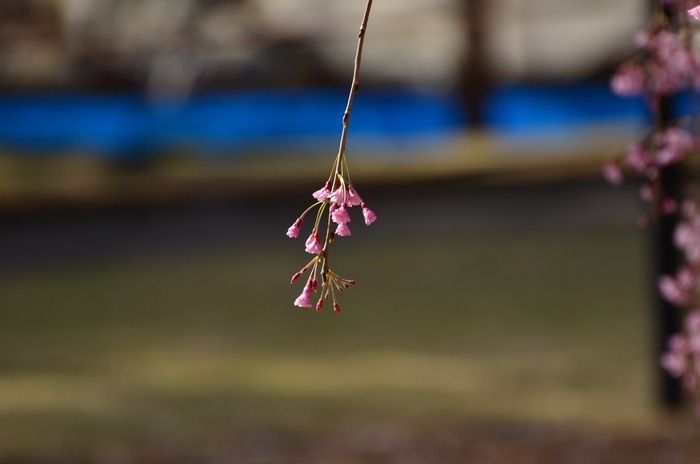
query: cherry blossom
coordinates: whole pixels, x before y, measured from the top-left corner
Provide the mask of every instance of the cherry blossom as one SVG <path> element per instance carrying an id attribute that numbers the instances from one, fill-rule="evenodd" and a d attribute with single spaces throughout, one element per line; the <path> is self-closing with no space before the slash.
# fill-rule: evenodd
<path id="1" fill-rule="evenodd" d="M 687 11 L 690 16 L 696 20 L 699 20 L 700 22 L 700 5 L 699 5 L 692 8 Z"/>
<path id="2" fill-rule="evenodd" d="M 610 183 L 614 185 L 619 185 L 623 183 L 624 178 L 622 170 L 618 164 L 613 162 L 609 162 L 604 164 L 602 172 L 605 179 Z"/>
<path id="3" fill-rule="evenodd" d="M 366 225 L 369 225 L 376 221 L 377 217 L 375 213 L 371 210 L 363 203 L 361 204 L 363 217 Z"/>
<path id="4" fill-rule="evenodd" d="M 298 218 L 294 223 L 292 226 L 290 226 L 287 232 L 287 236 L 291 238 L 296 238 L 298 237 L 303 220 L 302 218 Z"/>
<path id="5" fill-rule="evenodd" d="M 331 207 L 331 214 L 333 222 L 339 224 L 343 224 L 347 223 L 351 221 L 351 219 L 344 205 L 338 207 Z"/>
<path id="6" fill-rule="evenodd" d="M 313 254 L 318 254 L 322 252 L 322 246 L 318 234 L 314 230 L 306 241 L 305 246 L 305 252 Z"/>
<path id="7" fill-rule="evenodd" d="M 347 223 L 342 223 L 337 226 L 335 234 L 339 236 L 341 236 L 346 237 L 351 236 L 351 231 Z"/>

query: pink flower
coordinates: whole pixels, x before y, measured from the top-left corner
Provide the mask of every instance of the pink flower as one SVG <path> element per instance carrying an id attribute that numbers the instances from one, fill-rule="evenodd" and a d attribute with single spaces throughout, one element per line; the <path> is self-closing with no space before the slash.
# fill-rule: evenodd
<path id="1" fill-rule="evenodd" d="M 308 282 L 301 293 L 294 302 L 294 305 L 300 307 L 308 308 L 312 307 L 312 303 L 310 299 L 310 295 L 312 291 L 311 285 Z"/>
<path id="2" fill-rule="evenodd" d="M 329 198 L 329 197 L 331 193 L 329 183 L 327 182 L 324 186 L 324 187 L 316 191 L 312 194 L 313 197 L 320 202 L 322 202 Z"/>
<path id="3" fill-rule="evenodd" d="M 322 248 L 317 232 L 313 231 L 306 241 L 305 246 L 305 252 L 313 254 L 318 254 L 322 252 Z"/>
<path id="4" fill-rule="evenodd" d="M 348 189 L 346 201 L 347 206 L 358 206 L 362 204 L 362 200 L 352 185 L 348 188 Z"/>
<path id="5" fill-rule="evenodd" d="M 656 156 L 657 162 L 661 165 L 668 165 L 681 161 L 687 152 L 693 148 L 694 143 L 691 135 L 683 129 L 675 128 L 670 128 L 655 135 L 654 140 L 659 148 Z"/>
<path id="6" fill-rule="evenodd" d="M 667 352 L 662 355 L 661 360 L 661 364 L 664 369 L 670 374 L 675 377 L 681 377 L 684 373 L 687 367 L 686 358 L 684 354 L 676 352 Z"/>
<path id="7" fill-rule="evenodd" d="M 674 199 L 669 197 L 664 197 L 661 201 L 659 205 L 659 212 L 663 215 L 670 215 L 674 213 L 678 210 L 678 203 Z"/>
<path id="8" fill-rule="evenodd" d="M 364 219 L 366 225 L 369 225 L 376 221 L 377 217 L 375 213 L 371 210 L 363 203 L 362 204 L 362 211 Z"/>
<path id="9" fill-rule="evenodd" d="M 294 223 L 292 226 L 290 226 L 286 234 L 288 237 L 293 238 L 297 238 L 299 234 L 300 228 L 303 222 L 302 218 L 298 218 Z"/>
<path id="10" fill-rule="evenodd" d="M 695 60 L 691 53 L 687 50 L 678 35 L 669 30 L 661 30 L 655 34 L 647 48 L 652 51 L 654 60 L 650 62 L 647 66 L 650 77 L 650 89 L 658 93 L 665 94 L 672 93 L 686 86 L 695 74 Z"/>
<path id="11" fill-rule="evenodd" d="M 676 227 L 674 234 L 674 242 L 677 247 L 683 249 L 691 245 L 695 239 L 696 235 L 693 230 L 688 223 L 682 222 Z"/>
<path id="12" fill-rule="evenodd" d="M 334 312 L 338 314 L 342 313 L 341 312 L 341 309 L 337 303 L 334 303 L 333 306 Z"/>
<path id="13" fill-rule="evenodd" d="M 697 387 L 698 381 L 698 375 L 697 371 L 692 368 L 692 366 L 687 366 L 684 373 L 682 378 L 683 388 L 690 394 L 694 393 Z"/>
<path id="14" fill-rule="evenodd" d="M 343 206 L 331 208 L 331 215 L 333 222 L 338 224 L 342 224 L 352 221 L 344 205 Z"/>
<path id="15" fill-rule="evenodd" d="M 629 167 L 639 173 L 643 173 L 647 168 L 651 161 L 649 154 L 641 144 L 636 143 L 627 147 L 626 152 L 626 162 Z"/>
<path id="16" fill-rule="evenodd" d="M 700 334 L 694 333 L 696 334 L 692 334 L 688 335 L 688 348 L 690 352 L 691 353 L 695 356 L 696 356 L 700 355 Z"/>
<path id="17" fill-rule="evenodd" d="M 320 298 L 317 303 L 315 307 L 315 310 L 318 312 L 322 310 L 324 302 L 324 299 L 322 298 Z"/>
<path id="18" fill-rule="evenodd" d="M 634 64 L 628 64 L 619 69 L 617 74 L 614 75 L 611 81 L 611 88 L 615 94 L 626 97 L 629 96 L 635 96 L 641 94 L 644 89 L 645 78 L 643 70 L 638 66 Z"/>
<path id="19" fill-rule="evenodd" d="M 346 201 L 347 193 L 343 185 L 341 185 L 328 196 L 331 202 L 337 205 L 344 205 Z"/>
<path id="20" fill-rule="evenodd" d="M 686 330 L 689 333 L 695 334 L 700 333 L 700 309 L 695 309 L 686 316 L 685 324 Z"/>
<path id="21" fill-rule="evenodd" d="M 689 15 L 695 19 L 700 21 L 700 5 L 697 6 L 692 8 L 687 11 Z"/>
<path id="22" fill-rule="evenodd" d="M 681 334 L 673 334 L 668 341 L 668 348 L 661 358 L 661 366 L 674 377 L 681 377 L 686 373 L 688 366 L 688 361 L 687 357 L 688 353 L 688 343 L 686 337 Z"/>
<path id="23" fill-rule="evenodd" d="M 692 136 L 686 131 L 677 127 L 673 127 L 666 130 L 663 134 L 663 140 L 666 145 L 673 148 L 674 150 L 683 151 L 688 151 L 692 149 L 694 144 Z"/>
<path id="24" fill-rule="evenodd" d="M 657 152 L 657 161 L 660 166 L 665 166 L 679 162 L 683 158 L 679 154 L 679 152 L 668 149 L 662 149 Z"/>
<path id="25" fill-rule="evenodd" d="M 615 185 L 621 185 L 624 180 L 622 171 L 618 163 L 607 163 L 603 166 L 603 170 L 602 172 L 604 177 L 610 184 Z"/>
<path id="26" fill-rule="evenodd" d="M 317 281 L 311 277 L 309 278 L 303 289 L 301 294 L 297 298 L 294 303 L 295 306 L 302 307 L 312 307 L 312 303 L 310 299 L 311 293 L 316 290 L 317 285 Z"/>
<path id="27" fill-rule="evenodd" d="M 635 34 L 634 39 L 634 43 L 637 47 L 641 48 L 645 48 L 649 46 L 651 42 L 651 36 L 649 32 L 645 30 L 641 30 Z"/>
<path id="28" fill-rule="evenodd" d="M 342 223 L 338 225 L 336 229 L 335 234 L 339 236 L 351 236 L 351 232 L 349 227 L 348 227 L 347 223 Z"/>
<path id="29" fill-rule="evenodd" d="M 681 287 L 677 281 L 677 280 L 670 276 L 664 275 L 659 278 L 658 285 L 659 290 L 665 300 L 677 306 L 686 306 L 689 302 L 689 296 L 686 289 Z"/>
<path id="30" fill-rule="evenodd" d="M 644 184 L 640 187 L 639 194 L 641 199 L 647 202 L 651 202 L 654 198 L 655 194 L 655 190 L 653 186 L 649 184 Z"/>
<path id="31" fill-rule="evenodd" d="M 676 276 L 676 280 L 681 288 L 687 289 L 691 289 L 695 285 L 696 281 L 696 275 L 693 269 L 688 266 L 684 266 L 677 272 Z M 695 314 L 696 319 L 700 315 L 700 311 L 697 310 L 690 314 Z M 700 329 L 700 325 L 696 327 Z M 690 315 L 688 318 L 690 319 Z"/>
<path id="32" fill-rule="evenodd" d="M 677 333 L 670 336 L 667 342 L 668 350 L 672 352 L 685 352 L 687 347 L 686 338 L 682 335 Z"/>

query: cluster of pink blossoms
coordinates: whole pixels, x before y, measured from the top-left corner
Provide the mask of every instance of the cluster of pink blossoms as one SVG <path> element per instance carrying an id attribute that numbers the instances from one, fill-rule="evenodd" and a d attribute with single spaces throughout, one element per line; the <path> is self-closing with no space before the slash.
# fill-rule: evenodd
<path id="1" fill-rule="evenodd" d="M 694 309 L 686 315 L 683 332 L 675 334 L 668 339 L 668 350 L 662 357 L 661 361 L 662 365 L 671 375 L 682 378 L 684 388 L 689 392 L 696 392 L 700 384 L 700 309 Z M 696 415 L 700 415 L 700 407 L 696 407 Z"/>
<path id="2" fill-rule="evenodd" d="M 640 224 L 646 226 L 654 216 L 671 214 L 677 211 L 677 201 L 669 196 L 663 189 L 659 181 L 660 172 L 665 167 L 682 162 L 686 156 L 695 146 L 695 142 L 692 136 L 684 129 L 677 127 L 669 127 L 653 134 L 640 142 L 634 143 L 628 146 L 623 157 L 605 164 L 603 168 L 603 175 L 612 184 L 619 185 L 623 182 L 625 169 L 643 177 L 644 181 L 640 189 L 640 198 L 650 205 L 650 212 L 640 218 Z"/>
<path id="3" fill-rule="evenodd" d="M 669 95 L 684 89 L 690 84 L 696 87 L 700 87 L 700 83 L 696 71 L 699 64 L 692 52 L 685 47 L 682 38 L 661 23 L 655 29 L 639 32 L 635 38 L 635 43 L 639 48 L 638 57 L 624 64 L 613 78 L 611 82 L 612 89 L 621 96 L 636 96 L 648 92 L 664 95 Z"/>
<path id="4" fill-rule="evenodd" d="M 664 275 L 659 278 L 658 285 L 662 296 L 673 305 L 686 311 L 685 321 L 681 332 L 673 335 L 668 341 L 667 352 L 663 354 L 661 361 L 662 366 L 673 376 L 681 378 L 685 389 L 690 393 L 696 392 L 700 386 L 700 304 L 698 304 L 698 292 L 700 288 L 700 210 L 695 202 L 688 200 L 681 207 L 682 220 L 674 231 L 674 244 L 683 253 L 685 262 L 674 275 Z M 695 412 L 700 418 L 700 405 Z"/>
<path id="5" fill-rule="evenodd" d="M 305 216 L 313 210 L 317 209 L 314 225 L 305 243 L 305 251 L 316 256 L 292 277 L 291 282 L 296 282 L 305 272 L 310 271 L 308 278 L 299 297 L 295 300 L 294 305 L 300 307 L 314 307 L 310 296 L 318 290 L 318 279 L 322 280 L 319 297 L 315 305 L 317 311 L 321 310 L 326 300 L 330 297 L 332 301 L 334 312 L 341 313 L 340 307 L 337 302 L 336 293 L 345 290 L 355 283 L 354 280 L 342 278 L 329 269 L 328 262 L 328 247 L 334 240 L 336 236 L 346 237 L 352 235 L 349 225 L 351 218 L 348 210 L 353 207 L 360 206 L 365 224 L 369 225 L 377 219 L 376 214 L 367 207 L 353 186 L 345 178 L 342 173 L 336 172 L 324 186 L 312 194 L 317 201 L 303 212 L 289 228 L 286 234 L 291 238 L 298 237 Z M 320 229 L 322 222 L 326 229 L 325 238 L 321 240 Z M 327 211 L 327 221 L 321 221 L 325 216 Z M 336 166 L 340 165 L 337 160 Z"/>
<path id="6" fill-rule="evenodd" d="M 654 113 L 658 116 L 662 110 L 660 103 L 662 99 L 685 89 L 700 90 L 700 64 L 693 51 L 690 18 L 700 21 L 700 4 L 691 8 L 687 0 L 661 0 L 658 11 L 648 29 L 637 34 L 634 41 L 640 49 L 631 62 L 623 64 L 610 83 L 613 91 L 622 96 L 643 96 Z M 700 388 L 700 261 L 700 210 L 694 200 L 683 200 L 680 209 L 681 219 L 674 232 L 674 244 L 684 255 L 684 264 L 672 275 L 659 276 L 658 289 L 664 299 L 685 312 L 685 321 L 682 331 L 669 338 L 667 352 L 662 356 L 661 364 L 671 375 L 682 378 L 688 393 L 696 393 Z M 654 217 L 676 213 L 679 209 L 678 202 L 664 191 L 660 179 L 661 171 L 669 166 L 683 162 L 690 152 L 698 148 L 698 142 L 685 128 L 667 122 L 658 117 L 655 131 L 641 142 L 630 145 L 622 158 L 605 164 L 603 168 L 603 176 L 613 184 L 623 183 L 623 170 L 627 170 L 643 177 L 640 197 L 651 205 L 651 212 L 641 218 L 642 225 L 647 225 Z M 674 13 L 681 15 L 677 21 L 668 17 Z"/>
<path id="7" fill-rule="evenodd" d="M 305 216 L 316 208 L 316 216 L 312 230 L 305 243 L 305 251 L 315 256 L 307 264 L 292 277 L 291 282 L 295 282 L 308 271 L 309 275 L 301 293 L 293 305 L 300 307 L 314 307 L 311 298 L 313 293 L 319 290 L 319 296 L 315 306 L 316 311 L 321 310 L 326 300 L 331 299 L 334 311 L 339 314 L 341 310 L 337 300 L 337 293 L 349 288 L 355 281 L 341 277 L 330 269 L 328 259 L 330 246 L 337 237 L 351 236 L 349 208 L 360 206 L 365 224 L 370 225 L 378 218 L 362 200 L 350 181 L 348 165 L 345 151 L 348 132 L 348 126 L 354 100 L 359 87 L 359 78 L 362 53 L 368 22 L 373 1 L 367 0 L 365 11 L 358 35 L 358 40 L 352 81 L 346 108 L 342 118 L 343 129 L 341 133 L 339 149 L 330 175 L 324 186 L 312 194 L 316 202 L 304 211 L 288 229 L 287 234 L 290 238 L 298 237 Z M 326 230 L 323 238 L 321 238 L 321 226 Z"/>
<path id="8" fill-rule="evenodd" d="M 700 212 L 695 202 L 687 200 L 681 209 L 682 217 L 674 232 L 674 244 L 683 254 L 685 262 L 677 271 L 675 275 L 662 275 L 658 281 L 659 290 L 664 298 L 677 307 L 693 310 L 695 297 L 700 285 Z"/>
<path id="9" fill-rule="evenodd" d="M 631 59 L 624 63 L 611 80 L 611 88 L 618 96 L 643 96 L 654 113 L 661 112 L 660 100 L 688 88 L 700 89 L 700 63 L 688 45 L 689 27 L 677 28 L 662 11 L 662 6 L 669 10 L 681 12 L 684 8 L 691 17 L 700 19 L 700 5 L 689 9 L 686 0 L 662 0 L 659 4 L 659 9 L 648 28 L 636 34 L 635 40 L 638 50 Z M 663 190 L 660 180 L 660 171 L 671 165 L 683 162 L 687 154 L 696 147 L 696 141 L 686 129 L 677 125 L 665 125 L 656 128 L 655 132 L 641 141 L 628 146 L 623 157 L 606 163 L 603 168 L 603 175 L 611 184 L 618 185 L 623 182 L 625 170 L 641 176 L 645 180 L 640 189 L 640 198 L 651 206 L 649 212 L 640 218 L 640 225 L 647 226 L 654 217 L 676 213 L 678 206 L 677 200 L 671 197 Z"/>

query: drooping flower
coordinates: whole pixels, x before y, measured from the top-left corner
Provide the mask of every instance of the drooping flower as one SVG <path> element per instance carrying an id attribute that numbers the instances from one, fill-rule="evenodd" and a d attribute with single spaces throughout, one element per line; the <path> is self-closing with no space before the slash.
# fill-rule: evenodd
<path id="1" fill-rule="evenodd" d="M 310 297 L 313 290 L 313 285 L 310 280 L 307 282 L 298 298 L 295 300 L 294 305 L 299 307 L 308 308 L 312 307 L 312 303 Z"/>
<path id="2" fill-rule="evenodd" d="M 319 239 L 317 232 L 314 230 L 308 238 L 305 244 L 305 252 L 313 254 L 319 254 L 322 250 L 322 246 Z"/>
<path id="3" fill-rule="evenodd" d="M 358 206 L 362 204 L 362 200 L 361 198 L 352 185 L 350 185 L 347 192 L 346 204 L 351 207 L 354 206 Z"/>
<path id="4" fill-rule="evenodd" d="M 679 281 L 673 277 L 668 275 L 663 275 L 658 280 L 658 287 L 661 294 L 668 302 L 680 307 L 686 306 L 689 302 L 689 298 L 688 289 L 683 287 Z"/>
<path id="5" fill-rule="evenodd" d="M 329 196 L 329 200 L 334 204 L 339 206 L 341 205 L 345 205 L 347 196 L 347 192 L 345 187 L 342 183 L 341 186 L 332 192 Z"/>
<path id="6" fill-rule="evenodd" d="M 652 202 L 656 194 L 655 189 L 653 185 L 649 183 L 644 183 L 640 188 L 639 195 L 642 200 L 646 202 Z"/>
<path id="7" fill-rule="evenodd" d="M 690 16 L 694 19 L 700 21 L 700 5 L 699 5 L 692 8 L 687 11 Z"/>
<path id="8" fill-rule="evenodd" d="M 376 221 L 377 217 L 375 213 L 371 210 L 363 203 L 362 204 L 362 212 L 364 219 L 366 225 L 369 225 Z"/>
<path id="9" fill-rule="evenodd" d="M 611 88 L 615 94 L 625 97 L 640 95 L 644 91 L 645 77 L 644 72 L 640 66 L 630 63 L 620 69 L 613 77 L 611 81 Z"/>
<path id="10" fill-rule="evenodd" d="M 687 362 L 687 358 L 685 353 L 680 352 L 668 351 L 662 355 L 661 360 L 661 364 L 664 369 L 671 375 L 677 378 L 682 376 L 686 370 Z"/>
<path id="11" fill-rule="evenodd" d="M 692 149 L 694 145 L 693 138 L 686 130 L 676 127 L 671 127 L 666 130 L 664 136 L 664 142 L 668 145 L 679 151 L 687 151 Z"/>
<path id="12" fill-rule="evenodd" d="M 286 235 L 291 238 L 297 238 L 299 234 L 300 228 L 303 222 L 302 218 L 298 218 L 294 223 L 293 225 L 289 227 L 287 232 Z"/>
<path id="13" fill-rule="evenodd" d="M 656 155 L 656 159 L 659 165 L 663 166 L 676 163 L 681 161 L 689 150 L 693 149 L 693 139 L 691 135 L 683 129 L 672 127 L 655 135 L 654 140 L 658 147 Z"/>
<path id="14" fill-rule="evenodd" d="M 346 206 L 335 206 L 331 208 L 331 213 L 332 221 L 338 224 L 343 224 L 347 223 L 351 221 L 351 219 L 345 207 Z"/>
<path id="15" fill-rule="evenodd" d="M 351 236 L 351 231 L 347 223 L 339 223 L 337 227 L 335 233 L 336 235 L 345 237 L 350 236 Z"/>
<path id="16" fill-rule="evenodd" d="M 663 215 L 670 215 L 674 213 L 678 210 L 678 203 L 673 198 L 667 197 L 663 197 L 659 203 L 659 213 Z"/>
<path id="17" fill-rule="evenodd" d="M 698 216 L 698 210 L 693 201 L 685 201 L 681 209 L 683 219 L 676 227 L 674 234 L 674 243 L 679 250 L 682 251 L 689 266 L 692 266 L 696 271 L 700 269 L 700 216 Z"/>
<path id="18" fill-rule="evenodd" d="M 604 177 L 610 184 L 615 185 L 621 185 L 624 179 L 622 171 L 618 163 L 610 162 L 603 165 L 602 172 Z"/>
<path id="19" fill-rule="evenodd" d="M 649 153 L 643 145 L 639 143 L 635 143 L 628 146 L 625 153 L 625 160 L 627 165 L 636 172 L 641 174 L 644 173 L 651 163 L 651 157 Z"/>
<path id="20" fill-rule="evenodd" d="M 330 188 L 330 184 L 327 182 L 322 188 L 314 192 L 312 195 L 317 201 L 321 202 L 325 201 L 329 197 L 331 193 Z"/>
<path id="21" fill-rule="evenodd" d="M 685 328 L 688 333 L 695 335 L 700 333 L 700 309 L 695 309 L 688 314 L 685 321 Z"/>
<path id="22" fill-rule="evenodd" d="M 673 335 L 668 339 L 667 346 L 667 351 L 661 356 L 661 365 L 671 376 L 682 378 L 684 387 L 689 391 L 693 391 L 696 389 L 700 375 L 700 309 L 695 309 L 687 314 L 684 326 L 682 331 Z"/>
<path id="23" fill-rule="evenodd" d="M 294 301 L 294 305 L 298 307 L 307 308 L 308 308 L 312 307 L 312 303 L 310 299 L 310 296 L 302 292 L 302 294 Z"/>

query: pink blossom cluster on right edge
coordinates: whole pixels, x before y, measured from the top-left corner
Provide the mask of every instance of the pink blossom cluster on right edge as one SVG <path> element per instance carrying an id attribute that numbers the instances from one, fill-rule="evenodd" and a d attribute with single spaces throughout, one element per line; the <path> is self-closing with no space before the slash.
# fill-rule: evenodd
<path id="1" fill-rule="evenodd" d="M 700 62 L 686 40 L 691 31 L 686 27 L 682 33 L 673 21 L 661 14 L 656 14 L 648 27 L 635 35 L 634 41 L 638 48 L 636 53 L 623 64 L 611 80 L 611 88 L 617 95 L 643 97 L 653 113 L 660 114 L 662 99 L 686 89 L 700 90 Z M 623 183 L 626 171 L 641 176 L 644 181 L 639 193 L 641 199 L 649 205 L 648 213 L 640 217 L 640 224 L 644 226 L 660 215 L 674 214 L 678 208 L 678 201 L 666 193 L 660 183 L 660 173 L 665 167 L 683 162 L 688 153 L 698 147 L 698 142 L 685 126 L 676 124 L 656 127 L 655 131 L 640 141 L 629 145 L 623 156 L 605 163 L 603 167 L 603 176 L 615 186 Z M 682 10 L 688 2 L 681 0 L 660 0 L 658 7 L 684 14 Z M 700 21 L 700 5 L 686 10 L 690 17 Z"/>
<path id="2" fill-rule="evenodd" d="M 681 378 L 688 394 L 697 394 L 700 388 L 700 208 L 687 191 L 686 198 L 673 198 L 664 190 L 659 177 L 663 169 L 682 162 L 700 145 L 689 128 L 694 126 L 685 122 L 669 123 L 658 117 L 654 131 L 642 140 L 627 147 L 623 156 L 603 165 L 603 175 L 611 184 L 620 185 L 624 180 L 625 171 L 642 177 L 640 196 L 649 206 L 647 213 L 639 219 L 642 226 L 646 225 L 659 216 L 680 212 L 681 219 L 674 233 L 674 244 L 684 256 L 684 264 L 672 275 L 661 275 L 658 280 L 658 289 L 664 299 L 684 312 L 685 317 L 682 330 L 668 339 L 668 347 L 661 359 L 661 364 L 671 375 Z M 693 33 L 690 19 L 700 22 L 700 4 L 689 9 L 687 0 L 660 0 L 658 10 L 649 27 L 635 36 L 638 51 L 631 59 L 622 65 L 611 81 L 611 89 L 620 96 L 642 96 L 653 113 L 660 116 L 662 99 L 687 89 L 700 92 L 700 63 L 693 48 Z M 668 12 L 679 14 L 678 20 L 669 19 Z M 695 411 L 700 419 L 700 405 Z"/>
<path id="3" fill-rule="evenodd" d="M 689 132 L 679 127 L 668 127 L 653 134 L 641 141 L 629 145 L 621 158 L 606 163 L 603 167 L 603 175 L 612 185 L 621 185 L 624 180 L 624 171 L 631 172 L 642 177 L 643 182 L 639 192 L 640 198 L 646 203 L 650 205 L 648 213 L 639 218 L 640 224 L 646 226 L 655 216 L 675 213 L 678 207 L 677 200 L 669 196 L 662 187 L 659 181 L 660 171 L 668 166 L 682 162 L 688 153 L 694 149 L 697 143 Z"/>
<path id="4" fill-rule="evenodd" d="M 695 202 L 688 200 L 681 207 L 682 219 L 674 232 L 674 242 L 676 246 L 683 254 L 685 263 L 676 271 L 675 275 L 664 275 L 659 278 L 658 283 L 659 290 L 664 298 L 678 308 L 683 308 L 686 312 L 685 321 L 681 332 L 673 335 L 668 342 L 668 351 L 662 356 L 661 364 L 672 375 L 683 379 L 684 386 L 689 393 L 696 392 L 700 384 L 700 306 L 697 300 L 697 293 L 700 286 L 700 210 Z"/>

